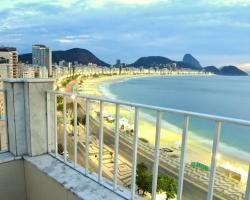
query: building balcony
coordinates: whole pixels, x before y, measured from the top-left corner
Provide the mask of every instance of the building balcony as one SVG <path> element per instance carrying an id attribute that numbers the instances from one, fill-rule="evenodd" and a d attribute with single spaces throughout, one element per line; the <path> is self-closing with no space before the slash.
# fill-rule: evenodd
<path id="1" fill-rule="evenodd" d="M 0 184 L 0 199 L 17 200 L 42 200 L 63 199 L 71 200 L 82 199 L 87 200 L 154 199 L 162 199 L 158 187 L 160 174 L 167 174 L 177 181 L 176 199 L 180 200 L 223 199 L 250 199 L 250 177 L 244 185 L 227 176 L 217 167 L 218 147 L 220 143 L 221 126 L 225 123 L 233 124 L 250 128 L 250 122 L 242 120 L 166 108 L 143 105 L 56 91 L 53 90 L 53 81 L 46 79 L 18 79 L 4 81 L 4 88 L 2 92 L 1 121 Z M 188 163 L 186 160 L 189 125 L 193 118 L 198 118 L 211 121 L 215 127 L 214 136 L 211 152 L 211 161 L 209 166 L 202 165 L 202 163 Z M 161 144 L 162 124 L 162 117 L 166 112 L 180 115 L 183 119 L 183 127 L 180 147 L 176 154 L 171 153 L 169 148 L 162 148 Z M 142 110 L 148 110 L 156 114 L 153 137 L 155 142 L 153 146 L 140 138 L 138 134 L 142 120 L 139 115 Z M 145 163 L 152 175 L 150 191 L 143 196 L 138 185 L 138 171 L 137 166 L 141 161 Z M 132 123 L 127 123 L 124 113 L 130 113 Z"/>

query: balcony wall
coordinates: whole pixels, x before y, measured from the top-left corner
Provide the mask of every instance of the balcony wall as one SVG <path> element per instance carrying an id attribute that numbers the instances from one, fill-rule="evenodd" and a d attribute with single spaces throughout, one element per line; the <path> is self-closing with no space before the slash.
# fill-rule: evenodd
<path id="1" fill-rule="evenodd" d="M 50 200 L 54 199 L 67 200 L 74 200 L 78 199 L 72 193 L 68 191 L 62 186 L 54 180 L 41 171 L 35 166 L 25 160 L 21 159 L 16 160 L 7 152 L 9 159 L 5 161 L 0 164 L 0 199 L 9 200 Z"/>
<path id="2" fill-rule="evenodd" d="M 14 160 L 9 154 L 7 157 L 5 152 L 4 154 L 0 154 L 0 199 L 7 200 L 25 200 L 26 198 L 26 187 L 25 182 L 24 167 L 24 163 L 22 159 Z"/>
<path id="3" fill-rule="evenodd" d="M 35 157 L 24 156 L 24 158 L 16 157 L 9 153 L 0 153 L 0 199 L 7 200 L 54 200 L 58 199 L 63 200 L 78 200 L 82 199 L 87 200 L 122 200 L 123 198 L 103 186 L 79 173 L 79 172 L 73 169 L 51 156 L 47 154 Z"/>

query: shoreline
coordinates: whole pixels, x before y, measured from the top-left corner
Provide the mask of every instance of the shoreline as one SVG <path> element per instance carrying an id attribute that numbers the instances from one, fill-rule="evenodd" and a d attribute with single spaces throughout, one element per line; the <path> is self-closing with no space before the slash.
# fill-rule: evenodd
<path id="1" fill-rule="evenodd" d="M 80 91 L 86 95 L 95 96 L 100 96 L 104 97 L 109 98 L 107 93 L 105 94 L 101 85 L 104 83 L 110 83 L 129 80 L 127 79 L 137 78 L 150 77 L 147 75 L 119 75 L 115 76 L 108 76 L 93 78 L 84 79 L 83 84 L 79 86 Z M 197 138 L 189 137 L 187 143 L 186 162 L 190 163 L 193 162 L 200 162 L 209 166 L 210 167 L 212 146 L 204 145 L 204 142 L 197 141 Z M 175 149 L 175 153 L 180 153 L 180 151 L 177 147 L 176 142 L 181 142 L 181 134 L 174 131 L 166 129 L 167 128 L 162 127 L 161 132 L 161 148 L 171 148 Z M 138 137 L 140 138 L 144 138 L 149 141 L 149 144 L 154 145 L 155 126 L 153 122 L 143 117 L 139 124 L 139 128 Z M 248 168 L 248 164 L 244 161 L 231 155 L 226 155 L 219 152 L 220 157 L 217 161 L 217 167 L 228 162 L 236 168 L 240 168 L 244 169 L 247 174 Z M 108 108 L 110 114 L 115 112 L 111 107 L 104 106 Z M 128 117 L 128 112 L 124 111 L 122 116 Z M 244 183 L 246 178 L 243 176 Z M 150 133 L 145 135 L 145 132 Z M 159 76 L 158 74 L 153 76 Z"/>

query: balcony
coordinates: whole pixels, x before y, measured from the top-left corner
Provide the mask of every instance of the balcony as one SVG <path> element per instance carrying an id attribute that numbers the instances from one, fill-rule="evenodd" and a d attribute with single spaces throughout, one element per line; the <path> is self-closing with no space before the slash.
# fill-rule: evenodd
<path id="1" fill-rule="evenodd" d="M 1 143 L 4 150 L 0 154 L 0 194 L 2 199 L 46 199 L 124 199 L 160 199 L 158 188 L 159 174 L 167 174 L 176 179 L 178 184 L 176 198 L 180 200 L 221 199 L 250 199 L 250 177 L 244 186 L 223 175 L 217 165 L 218 149 L 220 142 L 221 126 L 226 123 L 250 128 L 250 122 L 242 120 L 185 111 L 117 101 L 101 98 L 61 92 L 53 90 L 53 82 L 46 79 L 4 80 L 4 88 L 2 92 L 3 102 L 1 120 L 6 130 L 6 135 L 2 127 Z M 195 163 L 186 162 L 187 144 L 190 124 L 194 118 L 209 120 L 214 128 L 214 137 L 211 152 L 211 163 L 206 169 Z M 166 152 L 167 148 L 162 148 L 161 143 L 163 116 L 166 112 L 182 116 L 183 122 L 183 127 L 180 148 L 177 155 Z M 155 119 L 154 146 L 150 145 L 139 137 L 140 126 L 143 120 L 140 116 L 141 110 L 147 110 L 155 113 Z M 144 196 L 138 193 L 137 176 L 137 166 L 141 161 L 145 163 L 152 175 L 151 193 Z M 125 113 L 130 113 L 132 124 L 126 125 L 124 118 Z M 107 116 L 107 112 L 112 113 L 113 117 Z"/>

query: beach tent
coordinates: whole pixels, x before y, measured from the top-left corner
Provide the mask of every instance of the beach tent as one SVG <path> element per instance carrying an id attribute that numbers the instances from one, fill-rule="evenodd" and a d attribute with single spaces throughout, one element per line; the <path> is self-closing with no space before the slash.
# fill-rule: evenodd
<path id="1" fill-rule="evenodd" d="M 209 167 L 206 165 L 199 162 L 192 162 L 191 165 L 192 166 L 200 169 L 205 171 L 209 171 Z"/>
<path id="2" fill-rule="evenodd" d="M 115 118 L 111 116 L 108 116 L 107 119 L 108 122 L 114 122 L 115 120 Z"/>
<path id="3" fill-rule="evenodd" d="M 110 115 L 108 112 L 104 111 L 103 112 L 103 116 L 104 118 L 108 118 Z"/>
<path id="4" fill-rule="evenodd" d="M 228 162 L 225 163 L 220 166 L 221 171 L 223 169 L 224 169 L 224 173 L 226 173 L 226 175 L 232 178 L 243 182 L 247 182 L 248 172 L 241 167 L 235 167 L 231 164 Z M 227 172 L 225 171 L 226 169 L 227 171 Z"/>
<path id="5" fill-rule="evenodd" d="M 181 147 L 182 141 L 177 141 L 174 143 L 176 147 L 180 149 Z"/>
<path id="6" fill-rule="evenodd" d="M 123 117 L 124 118 L 119 119 L 119 123 L 121 127 L 123 125 L 125 127 L 129 126 L 129 122 L 127 118 Z"/>
<path id="7" fill-rule="evenodd" d="M 108 112 L 104 111 L 103 112 L 103 118 L 106 118 L 110 116 L 110 114 Z M 100 116 L 100 111 L 96 111 L 97 115 Z"/>

